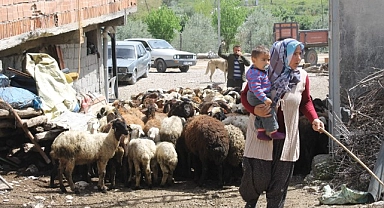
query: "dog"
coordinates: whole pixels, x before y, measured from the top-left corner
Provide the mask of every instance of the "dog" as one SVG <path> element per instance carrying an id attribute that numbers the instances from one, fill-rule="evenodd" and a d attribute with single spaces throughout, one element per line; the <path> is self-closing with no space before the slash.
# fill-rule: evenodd
<path id="1" fill-rule="evenodd" d="M 212 83 L 212 77 L 216 69 L 219 69 L 224 72 L 225 83 L 227 81 L 227 77 L 228 65 L 226 60 L 224 59 L 212 59 L 208 62 L 207 66 L 205 75 L 206 74 L 207 75 L 210 71 L 210 80 Z"/>

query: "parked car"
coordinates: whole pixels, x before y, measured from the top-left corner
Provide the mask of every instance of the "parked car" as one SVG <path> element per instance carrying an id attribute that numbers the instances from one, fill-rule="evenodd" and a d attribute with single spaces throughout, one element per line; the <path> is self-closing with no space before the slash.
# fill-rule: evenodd
<path id="1" fill-rule="evenodd" d="M 137 38 L 125 39 L 131 41 L 138 41 L 142 43 L 148 51 L 150 51 L 152 58 L 151 67 L 156 68 L 158 72 L 164 73 L 167 68 L 179 68 L 181 72 L 187 72 L 190 66 L 196 65 L 197 60 L 196 59 L 196 54 L 189 52 L 177 50 L 170 44 L 166 41 L 162 39 L 157 39 Z"/>
<path id="2" fill-rule="evenodd" d="M 129 84 L 135 84 L 139 78 L 143 77 L 144 78 L 148 77 L 149 72 L 151 63 L 151 54 L 145 48 L 142 43 L 135 41 L 116 41 L 116 62 L 117 66 L 118 81 L 122 82 L 126 82 Z M 112 56 L 111 41 L 108 44 L 108 60 L 107 64 L 109 73 L 111 77 L 113 76 L 112 67 Z"/>

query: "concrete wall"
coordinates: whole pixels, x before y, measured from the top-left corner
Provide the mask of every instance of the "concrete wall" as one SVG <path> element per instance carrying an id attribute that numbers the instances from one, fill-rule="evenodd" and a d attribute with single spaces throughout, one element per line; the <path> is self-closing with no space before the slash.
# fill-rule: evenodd
<path id="1" fill-rule="evenodd" d="M 79 73 L 79 79 L 75 81 L 73 86 L 77 92 L 85 94 L 89 92 L 94 93 L 99 93 L 103 94 L 104 90 L 104 79 L 102 57 L 102 49 L 98 49 L 100 54 L 87 54 L 87 40 L 85 39 L 85 43 L 81 45 L 81 50 L 78 44 L 68 44 L 60 45 L 63 53 L 63 58 L 66 68 L 68 68 L 70 72 L 74 72 Z M 101 37 L 98 38 L 99 42 L 94 44 L 100 45 Z M 79 67 L 79 53 L 81 54 L 80 59 L 80 70 Z"/>
<path id="2" fill-rule="evenodd" d="M 339 11 L 340 49 L 340 60 L 339 64 L 340 70 L 340 76 L 341 94 L 342 104 L 345 100 L 346 90 L 354 86 L 362 79 L 376 70 L 372 68 L 375 67 L 380 69 L 384 69 L 384 23 L 383 18 L 384 0 L 371 0 L 367 1 L 355 0 L 339 0 Z M 356 95 L 360 94 L 359 90 L 355 90 L 350 93 Z M 333 21 L 337 21 L 337 17 L 333 17 Z"/>

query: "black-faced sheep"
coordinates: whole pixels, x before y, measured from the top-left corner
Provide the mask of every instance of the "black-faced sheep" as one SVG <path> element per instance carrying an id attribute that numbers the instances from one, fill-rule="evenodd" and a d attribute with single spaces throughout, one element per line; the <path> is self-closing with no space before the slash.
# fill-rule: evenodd
<path id="1" fill-rule="evenodd" d="M 139 189 L 140 187 L 141 174 L 141 170 L 144 170 L 146 180 L 148 187 L 152 187 L 151 167 L 153 167 L 156 163 L 154 159 L 156 150 L 156 146 L 153 140 L 146 138 L 139 138 L 137 139 L 133 139 L 129 142 L 128 151 L 128 160 L 129 172 L 128 185 L 131 182 L 133 173 L 133 165 L 134 167 L 135 178 L 136 182 L 135 185 L 135 189 Z"/>
<path id="2" fill-rule="evenodd" d="M 193 104 L 190 100 L 184 99 L 186 100 L 180 101 L 178 101 L 171 106 L 169 111 L 168 114 L 169 118 L 171 116 L 178 116 L 186 119 L 195 115 L 195 111 L 196 109 Z"/>
<path id="3" fill-rule="evenodd" d="M 319 154 L 328 154 L 329 150 L 328 148 L 329 140 L 328 135 L 317 132 L 312 129 L 312 125 L 309 121 L 305 116 L 301 116 L 299 119 L 300 148 L 300 154 L 299 159 L 295 162 L 294 175 L 306 175 L 310 173 L 311 169 L 312 161 L 315 156 Z M 320 120 L 322 120 L 325 125 L 325 130 L 327 127 L 328 113 L 317 112 Z"/>
<path id="4" fill-rule="evenodd" d="M 224 161 L 227 157 L 229 149 L 229 139 L 227 131 L 225 128 L 223 123 L 218 120 L 207 115 L 199 115 L 191 118 L 187 121 L 183 134 L 185 138 L 185 144 L 189 152 L 196 156 L 200 159 L 202 169 L 200 178 L 198 184 L 201 186 L 205 180 L 209 164 L 209 162 L 214 162 L 218 169 L 219 188 L 223 186 L 223 165 Z M 197 179 L 198 175 L 195 175 L 195 179 Z"/>
<path id="5" fill-rule="evenodd" d="M 60 188 L 62 192 L 66 192 L 63 182 L 63 173 L 64 173 L 68 181 L 71 190 L 79 194 L 79 189 L 75 187 L 72 177 L 72 173 L 75 165 L 89 164 L 95 162 L 97 162 L 99 178 L 98 185 L 99 190 L 105 193 L 107 190 L 104 183 L 107 161 L 113 157 L 119 144 L 120 138 L 123 135 L 128 135 L 129 131 L 125 123 L 120 119 L 115 119 L 109 124 L 113 126 L 108 133 L 99 133 L 91 134 L 85 131 L 69 131 L 63 132 L 52 142 L 50 155 L 53 161 L 58 160 L 59 162 L 59 176 Z"/>
<path id="6" fill-rule="evenodd" d="M 173 182 L 173 173 L 177 165 L 178 161 L 178 157 L 175 148 L 174 144 L 173 144 L 169 142 L 161 142 L 156 145 L 156 152 L 155 156 L 156 160 L 159 165 L 162 172 L 162 179 L 160 185 L 161 186 L 167 185 L 171 185 Z M 154 174 L 155 181 L 157 181 L 157 170 Z"/>

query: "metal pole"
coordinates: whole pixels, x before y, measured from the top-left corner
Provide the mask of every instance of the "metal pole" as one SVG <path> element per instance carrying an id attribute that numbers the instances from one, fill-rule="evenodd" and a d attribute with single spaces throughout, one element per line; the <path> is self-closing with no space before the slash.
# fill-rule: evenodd
<path id="1" fill-rule="evenodd" d="M 220 0 L 218 0 L 218 5 L 217 10 L 218 14 L 217 18 L 218 16 L 218 43 L 220 46 L 221 42 L 221 38 L 220 29 L 221 31 L 220 26 L 221 17 L 220 19 L 221 14 L 219 13 L 221 13 L 220 8 Z"/>
<path id="2" fill-rule="evenodd" d="M 331 0 L 330 3 L 330 8 L 331 16 L 330 14 L 329 37 L 329 67 L 330 71 L 329 78 L 329 100 L 328 98 L 329 109 L 333 109 L 329 115 L 329 119 L 330 125 L 329 124 L 330 133 L 339 139 L 341 132 L 338 126 L 342 125 L 338 122 L 342 122 L 337 118 L 341 118 L 340 105 L 341 100 L 340 97 L 340 61 L 340 33 L 339 0 Z M 330 141 L 330 152 L 333 153 L 334 143 Z"/>
<path id="3" fill-rule="evenodd" d="M 321 10 L 322 14 L 321 15 L 321 19 L 322 25 L 324 24 L 323 15 L 324 11 L 323 13 L 323 7 L 322 0 L 321 1 Z M 324 26 L 322 26 L 322 27 L 323 27 Z"/>
<path id="4" fill-rule="evenodd" d="M 107 102 L 108 104 L 109 102 L 109 95 L 108 91 L 109 87 L 108 82 L 109 79 L 108 74 L 108 68 L 107 64 L 108 58 L 108 33 L 105 29 L 103 32 L 103 57 L 104 75 L 104 91 Z"/>

